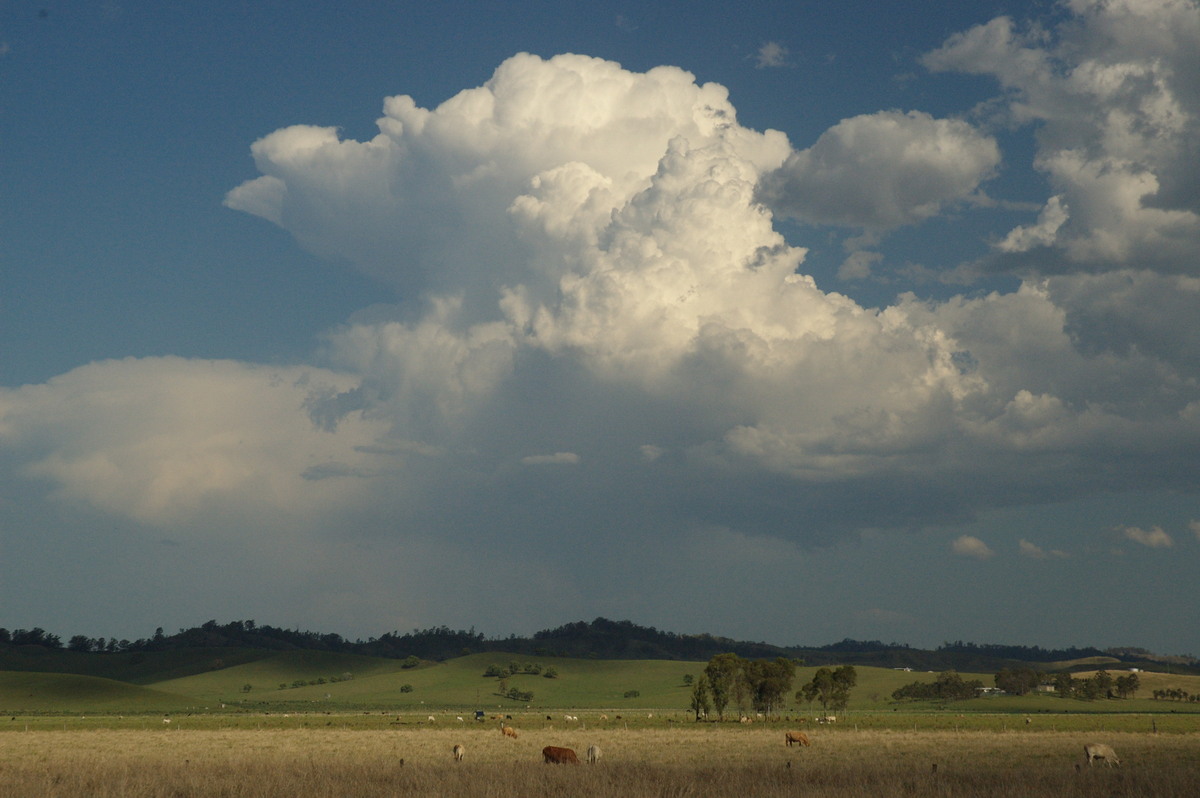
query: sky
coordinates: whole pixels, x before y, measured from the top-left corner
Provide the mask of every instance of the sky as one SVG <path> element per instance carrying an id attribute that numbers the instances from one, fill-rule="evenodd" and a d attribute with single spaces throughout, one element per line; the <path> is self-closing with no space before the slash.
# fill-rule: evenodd
<path id="1" fill-rule="evenodd" d="M 601 616 L 674 631 L 813 646 L 852 638 L 933 647 L 950 640 L 1048 646 L 1131 646 L 1200 656 L 1200 7 L 1194 0 L 649 3 L 80 2 L 0 0 L 0 626 L 127 639 L 235 618 L 360 638 L 443 625 L 507 637 Z"/>

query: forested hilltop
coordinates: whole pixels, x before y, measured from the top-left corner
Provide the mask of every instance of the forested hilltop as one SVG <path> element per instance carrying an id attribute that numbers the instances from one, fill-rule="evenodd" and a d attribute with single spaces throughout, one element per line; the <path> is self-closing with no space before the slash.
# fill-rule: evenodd
<path id="1" fill-rule="evenodd" d="M 85 655 L 214 649 L 317 650 L 399 659 L 444 660 L 472 653 L 499 652 L 544 657 L 705 661 L 718 654 L 731 653 L 750 659 L 785 657 L 808 665 L 855 664 L 929 671 L 985 672 L 1027 663 L 1043 665 L 1099 658 L 1145 669 L 1200 672 L 1200 662 L 1190 656 L 1162 657 L 1137 648 L 1108 649 L 1086 648 L 1047 649 L 1027 646 L 948 642 L 932 650 L 916 649 L 904 644 L 846 640 L 818 647 L 777 645 L 736 640 L 708 634 L 679 634 L 600 617 L 590 622 L 580 621 L 535 633 L 532 637 L 488 637 L 474 630 L 455 630 L 442 626 L 402 633 L 393 631 L 365 640 L 349 640 L 338 634 L 285 629 L 242 619 L 222 624 L 214 620 L 167 636 L 160 627 L 151 637 L 133 641 L 77 635 L 66 641 L 42 629 L 0 629 L 0 670 L 70 671 L 72 662 Z"/>

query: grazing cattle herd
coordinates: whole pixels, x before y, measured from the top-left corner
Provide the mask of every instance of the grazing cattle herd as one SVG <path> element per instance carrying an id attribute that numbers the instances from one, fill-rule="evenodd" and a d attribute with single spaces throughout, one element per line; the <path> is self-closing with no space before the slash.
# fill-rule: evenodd
<path id="1" fill-rule="evenodd" d="M 1121 762 L 1111 745 L 1103 743 L 1087 743 L 1083 748 L 1087 765 L 1091 766 L 1099 760 L 1109 767 L 1120 766 Z M 578 756 L 572 748 L 549 745 L 542 748 L 543 761 L 548 764 L 581 764 Z M 786 747 L 798 746 L 811 747 L 813 742 L 805 732 L 797 731 L 787 731 L 784 738 Z M 592 765 L 597 764 L 602 756 L 600 746 L 592 743 L 585 751 L 586 761 Z M 517 730 L 501 719 L 499 728 L 505 738 L 518 739 Z M 465 755 L 465 747 L 461 744 L 455 744 L 452 748 L 453 759 L 457 762 L 463 762 Z M 833 722 L 833 717 L 818 718 L 818 722 Z M 563 717 L 570 721 L 578 721 L 577 716 L 568 715 Z M 937 764 L 932 765 L 932 773 L 937 773 Z M 434 716 L 430 716 L 429 720 L 434 722 Z M 1080 766 L 1076 764 L 1074 769 L 1079 770 Z M 791 767 L 790 760 L 786 766 Z M 607 719 L 606 715 L 600 717 Z"/>

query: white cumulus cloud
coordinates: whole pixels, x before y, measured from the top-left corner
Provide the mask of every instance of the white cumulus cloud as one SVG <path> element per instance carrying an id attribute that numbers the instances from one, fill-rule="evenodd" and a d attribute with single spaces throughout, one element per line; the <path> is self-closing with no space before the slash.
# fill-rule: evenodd
<path id="1" fill-rule="evenodd" d="M 1154 526 L 1148 529 L 1130 526 L 1121 528 L 1122 535 L 1127 539 L 1150 548 L 1171 548 L 1174 544 L 1174 539 L 1159 526 Z"/>
<path id="2" fill-rule="evenodd" d="M 594 57 L 519 55 L 501 63 L 489 80 L 428 109 L 404 95 L 386 98 L 377 136 L 357 142 L 328 127 L 295 125 L 267 134 L 251 147 L 260 175 L 231 190 L 226 204 L 278 224 L 315 252 L 352 264 L 395 292 L 324 333 L 312 364 L 283 367 L 159 357 L 95 363 L 40 385 L 0 390 L 0 461 L 6 480 L 72 506 L 187 535 L 284 535 L 290 519 L 308 537 L 342 535 L 356 544 L 335 552 L 342 573 L 386 571 L 382 551 L 425 589 L 419 558 L 489 567 L 488 543 L 506 535 L 514 566 L 531 549 L 544 558 L 523 585 L 522 608 L 570 606 L 588 588 L 602 592 L 626 563 L 611 553 L 655 539 L 669 560 L 680 541 L 704 540 L 752 549 L 747 568 L 867 528 L 905 528 L 959 521 L 989 510 L 1119 489 L 1190 489 L 1200 445 L 1200 339 L 1192 330 L 1200 295 L 1194 276 L 1135 267 L 1028 279 L 1016 290 L 929 300 L 908 293 L 877 309 L 823 289 L 806 271 L 806 249 L 779 231 L 777 213 L 876 232 L 919 223 L 977 195 L 1001 162 L 996 138 L 965 121 L 889 111 L 844 120 L 800 152 L 779 132 L 744 128 L 725 89 L 671 66 L 639 73 Z M 1040 220 L 1007 237 L 1005 257 L 1032 256 L 1092 236 L 1071 225 L 1098 217 L 1064 184 Z M 990 30 L 975 45 L 998 73 L 1041 74 L 1041 60 Z M 880 236 L 866 236 L 843 266 L 847 278 L 870 275 Z M 581 555 L 597 565 L 588 587 L 562 576 Z M 963 557 L 991 557 L 991 547 L 965 535 L 951 545 Z M 963 54 L 952 41 L 941 56 L 947 68 Z M 455 567 L 435 569 L 451 583 Z"/>
<path id="3" fill-rule="evenodd" d="M 961 120 L 935 118 L 923 112 L 884 111 L 845 119 L 823 134 L 811 148 L 793 153 L 778 171 L 764 179 L 760 197 L 777 212 L 815 223 L 886 229 L 915 224 L 938 214 L 947 206 L 967 199 L 994 173 L 1001 159 L 997 141 Z"/>
<path id="4" fill-rule="evenodd" d="M 978 538 L 970 535 L 962 535 L 954 540 L 951 545 L 952 551 L 958 555 L 982 560 L 992 558 L 995 553 L 985 542 Z"/>
<path id="5" fill-rule="evenodd" d="M 1023 251 L 1035 244 L 1055 247 L 1063 258 L 1030 260 L 1041 269 L 1092 271 L 1135 262 L 1160 271 L 1195 273 L 1195 252 L 1200 240 L 1200 92 L 1200 14 L 1193 0 L 1074 0 L 1066 4 L 1072 15 L 1055 28 L 1024 27 L 1004 16 L 950 37 L 942 47 L 924 56 L 925 65 L 934 70 L 993 75 L 1005 91 L 997 102 L 1006 123 L 1038 124 L 1036 166 L 1045 173 L 1055 194 L 1035 226 L 1016 228 L 1004 241 L 1009 252 Z"/>

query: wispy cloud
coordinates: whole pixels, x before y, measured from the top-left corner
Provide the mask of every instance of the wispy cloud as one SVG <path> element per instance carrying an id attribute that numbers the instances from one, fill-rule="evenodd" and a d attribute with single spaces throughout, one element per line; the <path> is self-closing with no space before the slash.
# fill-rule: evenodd
<path id="1" fill-rule="evenodd" d="M 789 52 L 787 48 L 778 42 L 773 41 L 769 41 L 762 44 L 757 52 L 756 63 L 756 69 L 785 67 L 788 63 L 787 59 Z"/>
<path id="2" fill-rule="evenodd" d="M 1070 556 L 1064 551 L 1055 549 L 1048 551 L 1037 545 L 1023 538 L 1018 542 L 1018 552 L 1020 556 L 1031 559 L 1064 558 Z"/>
<path id="3" fill-rule="evenodd" d="M 572 465 L 577 464 L 581 461 L 579 455 L 571 452 L 557 452 L 552 454 L 544 454 L 527 456 L 520 459 L 520 462 L 525 465 Z"/>

